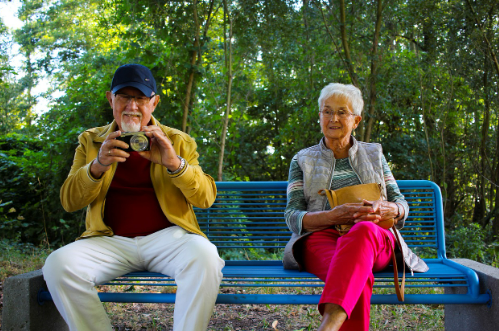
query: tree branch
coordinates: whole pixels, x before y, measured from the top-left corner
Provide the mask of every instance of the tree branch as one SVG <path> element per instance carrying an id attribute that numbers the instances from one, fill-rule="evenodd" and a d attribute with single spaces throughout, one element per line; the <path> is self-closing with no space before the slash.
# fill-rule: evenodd
<path id="1" fill-rule="evenodd" d="M 342 16 L 341 30 L 343 47 L 345 53 L 345 57 L 342 56 L 342 53 L 335 41 L 335 39 L 331 32 L 329 28 L 321 5 L 316 3 L 315 1 L 315 5 L 320 9 L 324 24 L 325 28 L 333 43 L 340 57 L 340 58 L 347 68 L 350 77 L 352 82 L 355 86 L 358 86 L 356 76 L 352 65 L 351 64 L 350 51 L 348 46 L 348 42 L 346 36 L 344 8 L 344 1 L 342 0 L 343 5 Z"/>
<path id="2" fill-rule="evenodd" d="M 487 46 L 488 52 L 489 50 L 489 55 L 494 64 L 497 73 L 499 76 L 499 63 L 496 56 L 494 51 L 484 31 L 477 18 L 477 15 L 470 1 L 471 0 L 466 0 L 467 4 L 468 4 L 473 15 L 473 18 L 477 26 L 480 31 L 483 38 Z"/>

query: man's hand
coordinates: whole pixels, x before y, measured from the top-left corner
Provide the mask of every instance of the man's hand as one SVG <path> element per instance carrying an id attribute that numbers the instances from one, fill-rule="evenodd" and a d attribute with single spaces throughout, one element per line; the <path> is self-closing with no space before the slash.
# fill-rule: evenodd
<path id="1" fill-rule="evenodd" d="M 99 150 L 97 158 L 93 161 L 91 165 L 90 170 L 91 175 L 95 178 L 100 178 L 106 171 L 110 169 L 111 165 L 115 162 L 124 162 L 131 155 L 123 150 L 129 147 L 127 143 L 114 139 L 122 134 L 119 130 L 108 135 L 102 144 Z"/>
<path id="2" fill-rule="evenodd" d="M 158 126 L 152 125 L 143 127 L 143 131 L 145 132 L 147 136 L 151 138 L 151 147 L 150 151 L 138 152 L 141 156 L 157 164 L 160 164 L 164 166 L 170 171 L 172 172 L 176 170 L 180 167 L 181 162 L 176 153 L 170 140 L 166 136 L 164 132 Z"/>

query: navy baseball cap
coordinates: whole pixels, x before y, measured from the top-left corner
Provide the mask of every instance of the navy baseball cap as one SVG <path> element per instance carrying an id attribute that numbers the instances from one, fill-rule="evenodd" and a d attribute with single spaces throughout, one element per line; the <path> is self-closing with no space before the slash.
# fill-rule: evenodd
<path id="1" fill-rule="evenodd" d="M 113 79 L 111 85 L 111 92 L 114 94 L 119 90 L 126 87 L 133 87 L 139 89 L 144 95 L 149 97 L 157 93 L 155 80 L 150 70 L 146 67 L 142 65 L 138 64 L 127 64 L 122 66 L 121 66 L 115 71 Z"/>

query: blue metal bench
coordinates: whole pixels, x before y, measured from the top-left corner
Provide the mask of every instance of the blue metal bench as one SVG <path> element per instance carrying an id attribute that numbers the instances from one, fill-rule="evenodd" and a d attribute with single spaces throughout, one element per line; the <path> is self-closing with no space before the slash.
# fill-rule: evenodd
<path id="1" fill-rule="evenodd" d="M 442 201 L 440 189 L 435 183 L 423 180 L 400 180 L 398 184 L 410 207 L 410 213 L 402 233 L 410 248 L 423 257 L 429 267 L 429 271 L 425 273 L 406 274 L 406 287 L 405 304 L 490 304 L 491 298 L 489 293 L 479 293 L 478 275 L 473 270 L 446 259 Z M 286 204 L 286 194 L 287 182 L 217 182 L 218 194 L 215 204 L 208 210 L 196 209 L 196 214 L 202 230 L 217 247 L 222 256 L 225 250 L 231 250 L 237 254 L 249 256 L 253 250 L 273 252 L 280 257 L 291 234 L 284 221 L 283 214 Z M 244 288 L 250 290 L 256 287 L 288 289 L 280 292 L 292 292 L 289 288 L 319 288 L 315 293 L 320 293 L 324 283 L 310 273 L 293 270 L 284 270 L 280 260 L 226 260 L 226 265 L 223 271 L 224 277 L 221 287 Z M 236 304 L 318 304 L 320 294 L 302 294 L 297 292 L 286 294 L 248 294 L 240 290 L 230 294 L 220 293 L 216 303 Z M 100 292 L 99 297 L 104 302 L 173 303 L 175 299 L 175 293 L 154 293 Z M 147 272 L 134 272 L 114 280 L 106 285 L 163 286 L 175 286 L 174 280 L 165 275 Z M 371 302 L 377 304 L 400 304 L 393 289 L 393 271 L 387 270 L 375 274 L 375 289 Z M 444 287 L 467 287 L 467 294 L 444 294 Z M 49 291 L 40 290 L 38 297 L 40 303 L 51 299 Z"/>

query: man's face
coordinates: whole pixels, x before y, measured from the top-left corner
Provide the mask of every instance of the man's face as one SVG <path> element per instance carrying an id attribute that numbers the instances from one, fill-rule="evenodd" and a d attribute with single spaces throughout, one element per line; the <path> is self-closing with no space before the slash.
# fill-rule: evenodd
<path id="1" fill-rule="evenodd" d="M 147 126 L 149 124 L 152 115 L 159 101 L 159 96 L 155 96 L 150 99 L 144 95 L 141 91 L 133 87 L 126 87 L 121 89 L 114 94 L 110 91 L 106 92 L 106 96 L 113 111 L 114 118 L 120 130 L 124 132 L 139 132 L 143 126 Z"/>

